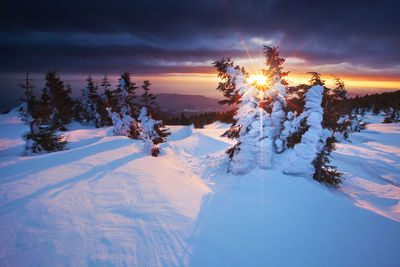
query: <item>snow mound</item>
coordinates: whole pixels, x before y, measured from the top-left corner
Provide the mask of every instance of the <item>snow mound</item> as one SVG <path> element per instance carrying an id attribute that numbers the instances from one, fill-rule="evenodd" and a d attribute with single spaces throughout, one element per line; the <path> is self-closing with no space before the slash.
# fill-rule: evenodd
<path id="1" fill-rule="evenodd" d="M 176 141 L 184 139 L 188 137 L 193 134 L 194 126 L 192 125 L 188 126 L 184 126 L 178 130 L 172 132 L 172 134 L 168 137 L 168 141 Z"/>

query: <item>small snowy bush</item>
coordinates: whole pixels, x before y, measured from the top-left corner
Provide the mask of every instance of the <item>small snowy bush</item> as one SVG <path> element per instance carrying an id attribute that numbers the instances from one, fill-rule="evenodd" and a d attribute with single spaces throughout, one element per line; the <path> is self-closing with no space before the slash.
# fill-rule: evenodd
<path id="1" fill-rule="evenodd" d="M 114 135 L 121 136 L 126 136 L 130 138 L 135 139 L 138 137 L 139 133 L 139 125 L 137 121 L 129 115 L 120 113 L 113 112 L 112 113 L 111 108 L 107 108 L 107 110 L 112 121 L 113 125 L 113 131 Z"/>
<path id="2" fill-rule="evenodd" d="M 157 157 L 160 151 L 158 144 L 165 142 L 166 138 L 169 134 L 163 126 L 162 121 L 152 119 L 145 107 L 142 107 L 140 114 L 138 118 L 139 122 L 139 129 L 138 129 L 140 133 L 139 138 L 143 140 L 144 144 L 144 152 L 147 154 Z"/>

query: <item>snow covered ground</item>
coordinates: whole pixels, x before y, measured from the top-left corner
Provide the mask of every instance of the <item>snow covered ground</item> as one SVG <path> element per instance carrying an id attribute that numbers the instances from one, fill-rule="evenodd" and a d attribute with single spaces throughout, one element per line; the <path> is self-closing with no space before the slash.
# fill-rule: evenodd
<path id="1" fill-rule="evenodd" d="M 23 143 L 21 136 L 28 128 L 12 113 L 0 116 L 0 234 L 0 266 L 244 266 L 398 266 L 400 261 L 398 245 L 400 237 L 400 124 L 385 125 L 377 122 L 382 118 L 368 117 L 371 122 L 367 130 L 352 135 L 350 142 L 338 145 L 333 162 L 346 178 L 341 190 L 333 191 L 308 178 L 281 174 L 287 155 L 283 153 L 274 159 L 273 168 L 269 170 L 255 169 L 244 177 L 226 174 L 227 161 L 224 152 L 231 144 L 229 140 L 218 138 L 227 126 L 219 124 L 210 125 L 203 129 L 194 129 L 190 127 L 172 126 L 169 141 L 162 145 L 162 152 L 158 159 L 141 153 L 141 142 L 123 137 L 113 137 L 111 128 L 93 129 L 74 123 L 65 135 L 70 142 L 68 150 L 55 153 L 21 157 Z"/>

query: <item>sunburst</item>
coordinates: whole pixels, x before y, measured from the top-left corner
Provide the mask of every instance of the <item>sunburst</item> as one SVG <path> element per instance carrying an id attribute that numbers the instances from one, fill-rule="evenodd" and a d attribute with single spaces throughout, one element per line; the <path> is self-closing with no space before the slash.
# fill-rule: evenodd
<path id="1" fill-rule="evenodd" d="M 246 80 L 251 84 L 255 84 L 257 86 L 266 86 L 267 84 L 267 77 L 263 75 L 252 75 Z"/>

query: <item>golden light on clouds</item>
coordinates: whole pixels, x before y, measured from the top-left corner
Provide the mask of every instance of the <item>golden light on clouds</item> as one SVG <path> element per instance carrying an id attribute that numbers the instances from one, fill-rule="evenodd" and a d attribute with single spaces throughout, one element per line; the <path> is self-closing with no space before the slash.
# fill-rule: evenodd
<path id="1" fill-rule="evenodd" d="M 359 91 L 363 89 L 367 92 L 368 91 L 374 90 L 378 92 L 383 91 L 387 89 L 391 90 L 400 89 L 400 80 L 394 80 L 383 77 L 370 77 L 372 78 L 364 77 L 354 77 L 348 76 L 350 77 L 337 76 L 343 80 L 348 90 L 356 89 Z M 303 83 L 308 85 L 310 78 L 310 76 L 306 74 L 305 75 L 297 74 L 290 74 L 287 79 L 290 83 L 294 85 Z M 323 75 L 322 78 L 326 81 L 326 85 L 332 87 L 335 83 L 335 79 L 331 76 Z"/>

